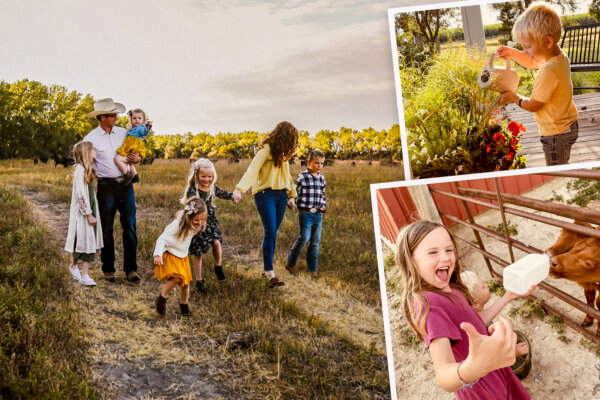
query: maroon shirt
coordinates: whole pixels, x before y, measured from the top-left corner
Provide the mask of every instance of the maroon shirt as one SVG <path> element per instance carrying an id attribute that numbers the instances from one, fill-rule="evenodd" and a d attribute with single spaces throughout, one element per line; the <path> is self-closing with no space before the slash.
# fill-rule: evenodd
<path id="1" fill-rule="evenodd" d="M 468 335 L 460 327 L 461 322 L 470 322 L 480 334 L 490 335 L 482 319 L 473 309 L 462 294 L 452 287 L 452 294 L 448 296 L 434 292 L 424 292 L 430 304 L 430 309 L 426 323 L 427 334 L 424 338 L 427 348 L 433 339 L 440 338 L 449 338 L 453 354 L 457 363 L 467 358 L 469 350 Z M 523 385 L 508 366 L 491 372 L 484 376 L 471 388 L 455 391 L 456 398 L 462 400 L 482 399 L 480 400 L 500 399 L 529 400 L 530 397 Z"/>

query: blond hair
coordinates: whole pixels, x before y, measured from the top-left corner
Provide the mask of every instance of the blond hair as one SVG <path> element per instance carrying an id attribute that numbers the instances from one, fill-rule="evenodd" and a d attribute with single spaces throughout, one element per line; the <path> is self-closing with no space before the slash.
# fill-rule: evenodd
<path id="1" fill-rule="evenodd" d="M 448 284 L 463 294 L 471 306 L 473 302 L 472 297 L 460 277 L 461 268 L 455 242 L 453 237 L 445 226 L 435 222 L 427 221 L 418 221 L 406 226 L 399 232 L 396 243 L 396 264 L 401 270 L 402 289 L 401 300 L 404 314 L 411 328 L 418 338 L 422 340 L 426 332 L 426 322 L 430 307 L 427 297 L 422 293 L 426 291 L 435 292 L 448 296 L 448 294 L 432 286 L 422 279 L 413 258 L 414 251 L 424 238 L 435 229 L 441 228 L 447 231 L 456 255 L 455 267 Z"/>
<path id="2" fill-rule="evenodd" d="M 94 160 L 92 156 L 92 152 L 94 148 L 91 142 L 84 141 L 80 141 L 74 145 L 73 150 L 73 154 L 75 163 L 82 165 L 84 169 L 84 182 L 88 184 L 96 179 L 96 174 L 93 168 Z"/>
<path id="3" fill-rule="evenodd" d="M 478 276 L 475 272 L 471 271 L 463 271 L 460 273 L 460 277 L 462 281 L 470 293 L 472 293 L 475 287 L 478 283 Z"/>
<path id="4" fill-rule="evenodd" d="M 178 212 L 177 216 L 180 220 L 179 226 L 175 237 L 180 240 L 184 240 L 192 234 L 197 233 L 192 223 L 192 219 L 199 214 L 206 214 L 207 212 L 206 206 L 203 200 L 196 196 L 191 196 L 184 204 L 184 209 Z M 205 230 L 205 226 L 202 226 L 199 231 Z"/>
<path id="5" fill-rule="evenodd" d="M 217 179 L 217 173 L 213 163 L 206 158 L 200 158 L 192 164 L 188 175 L 186 188 L 180 201 L 183 205 L 186 201 L 188 192 L 191 187 L 194 187 L 195 192 L 195 196 L 200 197 L 198 190 L 200 183 L 198 179 L 198 173 L 202 170 L 210 170 L 213 175 L 213 180 L 209 189 L 207 198 L 202 200 L 207 202 L 210 198 L 212 208 L 216 208 L 215 199 L 215 186 Z"/>
<path id="6" fill-rule="evenodd" d="M 535 40 L 541 44 L 548 35 L 553 36 L 556 45 L 561 37 L 562 25 L 559 15 L 550 7 L 542 2 L 534 2 L 518 18 L 515 23 L 512 30 L 512 36 L 518 41 L 526 37 Z"/>

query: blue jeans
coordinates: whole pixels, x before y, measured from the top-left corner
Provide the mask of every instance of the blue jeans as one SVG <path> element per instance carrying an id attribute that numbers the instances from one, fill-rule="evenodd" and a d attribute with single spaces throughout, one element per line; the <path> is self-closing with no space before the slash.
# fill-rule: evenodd
<path id="1" fill-rule="evenodd" d="M 277 233 L 285 213 L 287 202 L 287 194 L 285 189 L 278 190 L 266 189 L 254 195 L 254 200 L 261 219 L 264 231 L 264 236 L 262 244 L 264 271 L 273 271 L 273 260 Z"/>
<path id="2" fill-rule="evenodd" d="M 288 265 L 294 267 L 305 245 L 309 243 L 306 255 L 306 259 L 307 269 L 313 272 L 317 272 L 317 261 L 319 250 L 319 246 L 321 238 L 322 218 L 322 213 L 312 213 L 304 211 L 299 211 L 299 215 L 300 235 L 289 252 L 287 261 Z"/>
<path id="3" fill-rule="evenodd" d="M 114 230 L 114 219 L 117 211 L 119 211 L 120 219 L 120 223 L 123 231 L 122 238 L 124 251 L 123 268 L 126 273 L 132 271 L 137 271 L 136 255 L 137 251 L 136 220 L 136 208 L 134 191 L 131 183 L 125 187 L 118 183 L 112 180 L 105 180 L 100 178 L 98 182 L 97 196 L 104 243 L 104 247 L 101 251 L 102 271 L 106 273 L 115 272 L 115 256 L 113 232 Z"/>

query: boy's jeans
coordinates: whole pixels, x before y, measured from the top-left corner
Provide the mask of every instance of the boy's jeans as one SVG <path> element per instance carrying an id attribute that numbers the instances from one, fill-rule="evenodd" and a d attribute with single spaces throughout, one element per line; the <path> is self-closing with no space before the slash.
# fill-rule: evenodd
<path id="1" fill-rule="evenodd" d="M 287 261 L 289 266 L 293 267 L 295 266 L 304 246 L 310 242 L 306 256 L 307 269 L 312 272 L 317 272 L 317 261 L 321 236 L 322 220 L 322 213 L 312 213 L 304 211 L 299 211 L 300 236 L 297 239 L 289 252 Z"/>
<path id="2" fill-rule="evenodd" d="M 273 259 L 277 233 L 285 213 L 287 202 L 287 194 L 285 189 L 279 190 L 266 189 L 254 195 L 254 201 L 262 222 L 264 231 L 264 235 L 262 247 L 264 271 L 273 271 Z"/>
<path id="3" fill-rule="evenodd" d="M 547 166 L 567 164 L 570 158 L 571 148 L 577 139 L 579 130 L 577 120 L 571 124 L 571 125 L 569 130 L 559 134 L 551 136 L 541 136 L 540 140 L 543 146 L 543 149 Z"/>

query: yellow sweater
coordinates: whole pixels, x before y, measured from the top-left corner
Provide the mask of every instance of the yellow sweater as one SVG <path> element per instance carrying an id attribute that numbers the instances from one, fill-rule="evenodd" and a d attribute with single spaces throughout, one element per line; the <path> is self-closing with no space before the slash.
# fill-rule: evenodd
<path id="1" fill-rule="evenodd" d="M 272 158 L 269 145 L 265 144 L 263 148 L 258 151 L 249 166 L 247 170 L 235 188 L 239 190 L 243 193 L 252 188 L 252 195 L 269 188 L 275 190 L 286 189 L 288 197 L 295 198 L 297 197 L 296 187 L 290 173 L 289 164 L 287 161 L 283 161 L 281 167 L 275 167 Z"/>

